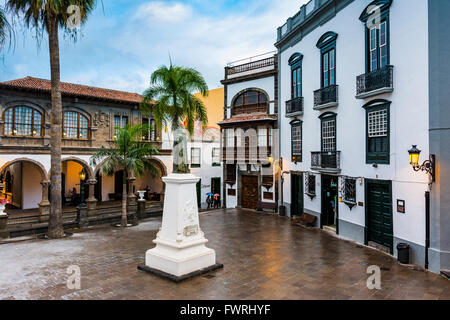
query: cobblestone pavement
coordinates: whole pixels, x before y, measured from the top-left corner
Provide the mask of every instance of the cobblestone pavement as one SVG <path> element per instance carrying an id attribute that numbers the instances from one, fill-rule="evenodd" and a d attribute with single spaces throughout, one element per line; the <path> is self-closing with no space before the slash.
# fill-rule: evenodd
<path id="1" fill-rule="evenodd" d="M 60 240 L 36 240 L 0 245 L 0 299 L 209 299 L 450 299 L 450 281 L 438 275 L 427 272 L 416 271 L 398 264 L 394 258 L 374 250 L 349 242 L 341 240 L 321 230 L 291 226 L 289 219 L 270 214 L 239 210 L 220 210 L 201 215 L 201 226 L 210 242 L 207 246 L 216 249 L 218 262 L 225 264 L 224 269 L 213 272 L 210 276 L 202 276 L 177 284 L 137 270 L 137 265 L 143 263 L 146 250 L 154 246 L 152 242 L 160 225 L 160 219 L 149 220 L 136 227 L 123 230 L 109 227 L 76 233 L 72 237 Z M 381 290 L 369 290 L 366 285 L 368 276 L 366 272 L 369 265 L 379 265 L 382 271 Z M 66 272 L 69 265 L 78 265 L 81 270 L 81 290 L 68 290 L 66 283 L 68 276 Z"/>

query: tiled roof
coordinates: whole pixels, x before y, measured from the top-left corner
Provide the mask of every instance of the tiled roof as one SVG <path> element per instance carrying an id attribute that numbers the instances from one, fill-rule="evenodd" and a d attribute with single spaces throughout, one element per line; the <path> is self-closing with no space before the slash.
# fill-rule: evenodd
<path id="1" fill-rule="evenodd" d="M 62 95 L 78 97 L 81 97 L 115 101 L 127 103 L 134 103 L 139 104 L 143 98 L 140 94 L 114 90 L 81 85 L 71 83 L 61 82 L 61 87 Z M 50 93 L 51 89 L 51 82 L 48 80 L 30 77 L 18 79 L 4 82 L 0 82 L 0 88 L 6 88 L 46 92 Z"/>
<path id="2" fill-rule="evenodd" d="M 256 114 L 247 114 L 235 116 L 231 117 L 233 118 L 226 119 L 218 123 L 220 125 L 238 123 L 244 122 L 261 121 L 276 121 L 277 117 L 272 115 L 262 114 L 264 113 L 260 113 Z"/>

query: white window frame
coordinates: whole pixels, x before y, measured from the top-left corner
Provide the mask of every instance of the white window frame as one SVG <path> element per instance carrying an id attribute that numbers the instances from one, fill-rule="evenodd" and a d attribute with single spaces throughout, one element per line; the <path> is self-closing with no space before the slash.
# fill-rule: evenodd
<path id="1" fill-rule="evenodd" d="M 373 111 L 368 113 L 368 138 L 387 137 L 388 135 L 388 110 L 386 109 L 380 109 L 382 110 Z"/>
<path id="2" fill-rule="evenodd" d="M 191 166 L 200 167 L 201 167 L 201 150 L 200 148 L 192 147 L 191 150 Z M 193 153 L 198 152 L 198 155 L 197 155 Z M 197 161 L 198 159 L 198 163 Z"/>

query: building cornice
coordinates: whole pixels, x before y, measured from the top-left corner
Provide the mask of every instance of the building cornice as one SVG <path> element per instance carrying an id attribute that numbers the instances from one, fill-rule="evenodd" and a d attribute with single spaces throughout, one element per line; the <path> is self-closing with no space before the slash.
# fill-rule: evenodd
<path id="1" fill-rule="evenodd" d="M 281 31 L 282 27 L 278 28 L 278 41 L 274 44 L 281 52 L 301 41 L 305 36 L 334 17 L 339 12 L 355 0 L 329 0 L 316 8 L 306 16 L 304 5 L 299 12 L 288 20 L 286 24 L 288 29 L 285 35 L 281 35 Z M 300 16 L 304 19 L 296 24 L 293 22 L 294 18 L 299 19 Z"/>

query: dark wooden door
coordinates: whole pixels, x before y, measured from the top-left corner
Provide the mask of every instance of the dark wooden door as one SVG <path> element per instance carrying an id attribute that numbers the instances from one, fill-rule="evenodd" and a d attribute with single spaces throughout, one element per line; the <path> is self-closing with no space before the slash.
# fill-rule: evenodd
<path id="1" fill-rule="evenodd" d="M 291 216 L 301 216 L 303 213 L 304 206 L 303 197 L 303 175 L 295 174 L 292 175 L 291 192 Z"/>
<path id="2" fill-rule="evenodd" d="M 95 186 L 95 192 L 94 190 L 95 197 L 99 203 L 102 202 L 102 177 L 99 172 L 98 174 L 97 172 L 96 177 L 97 182 Z"/>
<path id="3" fill-rule="evenodd" d="M 332 176 L 322 175 L 322 183 L 321 181 L 322 189 L 322 226 L 337 226 L 338 214 L 338 186 L 337 177 Z"/>
<path id="4" fill-rule="evenodd" d="M 257 205 L 258 199 L 258 177 L 256 176 L 242 176 L 242 207 L 244 208 L 251 209 L 255 210 Z"/>
<path id="5" fill-rule="evenodd" d="M 369 182 L 367 185 L 367 212 L 368 240 L 382 245 L 390 249 L 391 253 L 393 252 L 393 228 L 392 205 L 392 199 L 391 184 L 384 182 L 376 183 L 378 182 Z"/>
<path id="6" fill-rule="evenodd" d="M 221 194 L 221 178 L 211 178 L 211 193 L 216 194 Z"/>

